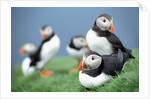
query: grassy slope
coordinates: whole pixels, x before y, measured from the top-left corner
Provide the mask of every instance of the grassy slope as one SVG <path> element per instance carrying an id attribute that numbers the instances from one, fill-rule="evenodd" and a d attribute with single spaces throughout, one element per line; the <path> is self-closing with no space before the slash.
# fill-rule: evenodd
<path id="1" fill-rule="evenodd" d="M 95 92 L 121 92 L 119 91 L 128 92 L 135 92 L 139 91 L 139 52 L 138 50 L 134 50 L 133 53 L 133 55 L 137 58 L 133 60 L 134 59 L 129 60 L 125 65 L 124 71 L 119 75 L 117 76 L 112 80 L 102 86 L 96 88 L 90 89 L 90 90 L 83 87 L 80 83 L 78 79 L 78 72 L 72 73 L 67 72 L 77 64 L 76 60 L 75 60 L 71 58 L 56 58 L 53 60 L 48 64 L 47 63 L 46 69 L 51 69 L 55 71 L 55 74 L 52 76 L 48 78 L 41 78 L 38 71 L 36 72 L 32 75 L 28 77 L 24 77 L 21 70 L 21 66 L 13 68 L 12 71 L 11 92 L 33 92 L 31 91 L 37 92 L 88 92 L 86 91 Z"/>

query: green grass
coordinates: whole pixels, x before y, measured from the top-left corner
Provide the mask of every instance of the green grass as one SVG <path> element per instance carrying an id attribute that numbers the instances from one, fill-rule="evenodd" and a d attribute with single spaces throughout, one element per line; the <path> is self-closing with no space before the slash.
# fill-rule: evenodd
<path id="1" fill-rule="evenodd" d="M 14 92 L 138 92 L 139 90 L 139 51 L 134 49 L 132 54 L 137 58 L 135 59 L 130 59 L 125 65 L 124 71 L 117 76 L 113 78 L 114 79 L 108 82 L 103 85 L 96 88 L 91 89 L 87 89 L 80 84 L 78 77 L 78 72 L 70 73 L 69 74 L 69 70 L 73 68 L 77 63 L 77 62 L 75 59 L 67 57 L 61 58 L 56 58 L 54 59 L 46 65 L 46 69 L 50 69 L 55 71 L 55 72 L 51 77 L 45 78 L 41 78 L 39 74 L 39 71 L 36 72 L 32 75 L 28 77 L 24 77 L 21 70 L 21 66 L 16 66 L 13 68 L 12 68 L 11 87 L 11 91 Z"/>

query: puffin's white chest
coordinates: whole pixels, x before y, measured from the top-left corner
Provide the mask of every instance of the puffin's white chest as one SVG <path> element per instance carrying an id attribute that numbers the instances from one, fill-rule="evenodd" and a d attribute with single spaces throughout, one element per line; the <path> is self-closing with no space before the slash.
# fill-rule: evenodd
<path id="1" fill-rule="evenodd" d="M 30 75 L 37 69 L 35 67 L 31 67 L 30 64 L 31 61 L 29 57 L 27 57 L 23 60 L 22 65 L 22 71 L 25 77 L 26 76 Z"/>
<path id="2" fill-rule="evenodd" d="M 37 63 L 37 68 L 40 69 L 49 61 L 56 55 L 59 49 L 60 45 L 60 40 L 58 36 L 56 34 L 51 40 L 45 43 L 42 47 L 40 55 L 41 57 L 41 61 Z"/>
<path id="3" fill-rule="evenodd" d="M 81 60 L 82 59 L 84 54 L 89 51 L 87 50 L 89 49 L 83 48 L 79 50 L 76 50 L 72 48 L 71 49 L 68 45 L 67 48 L 66 48 L 69 55 L 72 57 L 76 58 L 77 60 Z"/>
<path id="4" fill-rule="evenodd" d="M 112 45 L 111 44 L 107 39 L 106 37 L 101 37 L 97 36 L 96 32 L 91 29 L 90 29 L 87 34 L 86 37 L 87 42 L 91 50 L 94 51 L 98 52 L 100 55 L 109 55 L 113 53 Z"/>
<path id="5" fill-rule="evenodd" d="M 90 88 L 99 86 L 112 79 L 113 78 L 109 75 L 104 74 L 106 73 L 101 73 L 100 75 L 96 77 L 92 77 L 86 74 L 82 73 L 82 71 L 80 71 L 79 74 L 79 80 L 81 84 L 85 87 Z"/>

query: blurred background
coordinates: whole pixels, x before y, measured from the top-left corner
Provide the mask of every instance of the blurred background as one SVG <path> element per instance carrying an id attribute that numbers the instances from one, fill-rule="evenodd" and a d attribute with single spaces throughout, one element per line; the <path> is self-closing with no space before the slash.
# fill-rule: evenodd
<path id="1" fill-rule="evenodd" d="M 59 52 L 56 57 L 61 57 L 68 56 L 67 52 L 66 51 L 66 47 L 70 41 L 71 37 L 77 35 L 83 35 L 85 36 L 89 29 L 91 29 L 93 25 L 96 18 L 100 15 L 104 13 L 108 13 L 109 14 L 113 17 L 113 21 L 115 26 L 115 34 L 119 37 L 125 47 L 129 48 L 134 49 L 139 47 L 139 8 L 137 7 L 86 7 L 12 7 L 11 10 L 11 62 L 12 66 L 17 65 L 15 64 L 20 64 L 22 61 L 26 56 L 20 56 L 18 52 L 21 46 L 26 43 L 31 42 L 35 43 L 38 47 L 41 42 L 40 28 L 44 25 L 50 25 L 54 30 L 54 31 L 59 37 L 61 41 L 61 44 Z"/>

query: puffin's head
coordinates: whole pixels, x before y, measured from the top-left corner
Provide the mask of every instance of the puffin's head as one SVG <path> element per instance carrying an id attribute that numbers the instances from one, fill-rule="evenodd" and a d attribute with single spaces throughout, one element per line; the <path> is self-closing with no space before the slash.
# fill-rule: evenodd
<path id="1" fill-rule="evenodd" d="M 50 26 L 46 25 L 45 25 L 41 28 L 41 32 L 42 40 L 48 39 L 47 38 L 49 37 L 54 33 L 52 28 Z"/>
<path id="2" fill-rule="evenodd" d="M 24 45 L 20 48 L 19 52 L 20 54 L 21 55 L 30 54 L 34 54 L 35 53 L 37 49 L 34 43 L 28 43 Z"/>
<path id="3" fill-rule="evenodd" d="M 110 15 L 106 14 L 103 14 L 99 16 L 96 20 L 94 25 L 95 25 L 103 31 L 107 31 L 107 30 L 114 34 L 115 34 L 115 28 L 113 23 L 113 19 Z"/>
<path id="4" fill-rule="evenodd" d="M 87 44 L 87 42 L 84 36 L 79 35 L 74 37 L 71 39 L 71 42 L 75 47 L 80 48 L 87 48 L 89 51 L 89 48 Z"/>
<path id="5" fill-rule="evenodd" d="M 83 59 L 80 64 L 79 67 L 79 71 L 86 70 L 92 70 L 97 68 L 101 65 L 102 61 L 102 57 L 96 52 L 92 51 L 90 51 L 88 52 L 83 55 Z"/>

